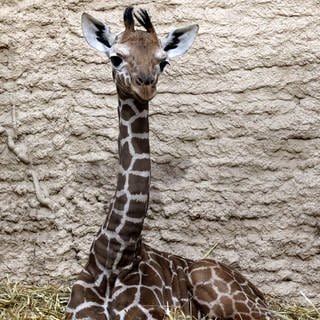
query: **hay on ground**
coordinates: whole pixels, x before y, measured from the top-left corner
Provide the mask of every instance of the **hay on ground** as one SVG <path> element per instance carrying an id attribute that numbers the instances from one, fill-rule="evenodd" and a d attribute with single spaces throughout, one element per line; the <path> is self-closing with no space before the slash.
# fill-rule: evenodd
<path id="1" fill-rule="evenodd" d="M 52 285 L 40 286 L 24 285 L 8 282 L 0 284 L 0 320 L 59 320 L 64 319 L 64 311 L 70 294 L 70 290 L 60 286 L 50 286 Z"/>
<path id="2" fill-rule="evenodd" d="M 70 293 L 70 289 L 65 286 L 58 286 L 50 285 L 42 286 L 26 285 L 10 282 L 0 283 L 0 320 L 60 320 L 64 319 L 64 313 Z M 303 306 L 296 304 L 285 303 L 274 299 L 270 301 L 271 308 L 276 311 L 277 319 L 296 320 L 320 320 L 320 305 L 314 305 L 308 302 L 310 306 Z M 173 320 L 183 320 L 188 319 L 178 310 L 174 310 L 168 315 L 168 319 Z"/>

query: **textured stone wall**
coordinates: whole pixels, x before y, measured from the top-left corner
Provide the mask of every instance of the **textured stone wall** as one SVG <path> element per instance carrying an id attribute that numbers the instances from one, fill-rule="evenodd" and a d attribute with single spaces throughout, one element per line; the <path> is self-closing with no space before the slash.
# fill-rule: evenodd
<path id="1" fill-rule="evenodd" d="M 200 258 L 212 247 L 211 257 L 235 265 L 266 293 L 300 300 L 300 289 L 315 302 L 320 302 L 320 84 L 320 2 L 313 0 L 300 1 L 232 0 L 203 1 L 168 0 L 164 1 L 136 1 L 149 11 L 161 36 L 175 27 L 198 22 L 200 33 L 191 51 L 167 69 L 160 82 L 158 94 L 151 104 L 152 191 L 149 215 L 145 225 L 144 238 L 151 245 L 192 258 Z M 0 244 L 0 278 L 33 281 L 61 280 L 76 274 L 84 263 L 93 237 L 104 218 L 104 213 L 115 186 L 117 121 L 115 88 L 111 76 L 111 68 L 103 55 L 89 48 L 81 36 L 80 17 L 83 10 L 111 24 L 113 31 L 122 31 L 122 11 L 129 1 L 102 0 L 86 1 L 2 0 L 0 14 Z"/>

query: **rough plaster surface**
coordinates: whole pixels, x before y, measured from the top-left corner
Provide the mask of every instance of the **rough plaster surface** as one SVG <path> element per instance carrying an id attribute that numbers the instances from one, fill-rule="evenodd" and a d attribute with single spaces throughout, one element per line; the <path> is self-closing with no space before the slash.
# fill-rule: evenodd
<path id="1" fill-rule="evenodd" d="M 320 302 L 320 95 L 320 1 L 268 1 L 264 0 L 238 1 L 225 0 L 207 1 L 166 0 L 162 1 L 137 1 L 149 10 L 158 31 L 163 35 L 174 27 L 199 22 L 200 33 L 192 50 L 166 70 L 160 82 L 159 91 L 151 106 L 152 191 L 149 215 L 145 225 L 144 238 L 151 245 L 192 258 L 199 258 L 215 244 L 211 257 L 235 265 L 266 293 L 300 300 L 300 289 L 315 302 Z M 90 244 L 104 217 L 104 213 L 115 186 L 117 122 L 115 88 L 111 78 L 111 69 L 104 56 L 90 49 L 81 36 L 80 14 L 86 11 L 112 24 L 112 31 L 122 31 L 121 13 L 129 1 L 101 0 L 86 1 L 2 0 L 0 14 L 0 127 L 0 215 L 0 274 L 15 280 L 36 281 L 58 281 L 76 274 L 86 260 Z"/>

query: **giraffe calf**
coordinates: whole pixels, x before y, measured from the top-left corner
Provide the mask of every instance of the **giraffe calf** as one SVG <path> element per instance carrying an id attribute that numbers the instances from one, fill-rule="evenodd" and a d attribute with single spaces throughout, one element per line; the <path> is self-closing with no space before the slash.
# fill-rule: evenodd
<path id="1" fill-rule="evenodd" d="M 168 316 L 168 310 L 178 308 L 187 316 L 197 319 L 208 317 L 214 319 L 256 320 L 271 319 L 262 294 L 255 286 L 238 273 L 221 263 L 206 259 L 194 262 L 190 260 L 153 249 L 142 242 L 141 234 L 149 203 L 151 169 L 149 138 L 149 101 L 155 96 L 158 79 L 171 59 L 182 55 L 192 46 L 198 31 L 198 25 L 193 25 L 173 30 L 160 41 L 145 9 L 135 12 L 130 6 L 124 12 L 125 31 L 117 35 L 113 34 L 108 26 L 87 14 L 83 14 L 82 19 L 83 34 L 90 46 L 106 54 L 112 65 L 112 72 L 118 95 L 119 136 L 118 140 L 119 164 L 115 193 L 105 220 L 91 246 L 88 261 L 73 286 L 67 309 L 66 319 L 79 320 L 161 320 Z M 135 30 L 135 19 L 145 30 Z"/>

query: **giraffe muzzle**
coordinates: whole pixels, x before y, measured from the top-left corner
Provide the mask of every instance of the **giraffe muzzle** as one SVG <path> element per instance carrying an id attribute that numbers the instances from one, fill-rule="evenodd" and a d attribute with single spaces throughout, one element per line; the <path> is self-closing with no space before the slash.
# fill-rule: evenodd
<path id="1" fill-rule="evenodd" d="M 141 85 L 135 85 L 133 86 L 133 90 L 142 100 L 146 101 L 150 101 L 156 94 L 157 90 L 156 89 L 156 85 L 154 84 L 143 85 L 145 84 Z"/>

